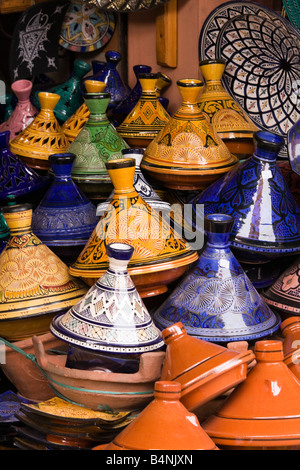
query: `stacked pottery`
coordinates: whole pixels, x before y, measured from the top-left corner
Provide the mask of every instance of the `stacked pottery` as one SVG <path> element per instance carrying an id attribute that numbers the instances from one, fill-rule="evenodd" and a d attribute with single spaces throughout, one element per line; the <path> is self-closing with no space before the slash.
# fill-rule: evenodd
<path id="1" fill-rule="evenodd" d="M 106 244 L 118 242 L 130 244 L 135 250 L 128 266 L 129 272 L 139 292 L 142 297 L 157 295 L 166 291 L 166 286 L 180 277 L 186 270 L 188 266 L 198 258 L 197 252 L 182 238 L 162 216 L 158 211 L 154 210 L 142 199 L 133 186 L 135 170 L 135 160 L 128 158 L 105 163 L 114 186 L 114 194 L 105 213 L 100 219 L 87 244 L 75 262 L 70 267 L 70 274 L 81 277 L 89 285 L 93 284 L 108 268 L 108 261 L 106 251 Z"/>
<path id="2" fill-rule="evenodd" d="M 140 98 L 132 110 L 126 117 L 118 128 L 119 133 L 131 147 L 136 147 L 145 148 L 154 139 L 165 126 L 169 120 L 170 116 L 158 99 L 156 88 L 158 78 L 158 74 L 154 73 L 150 73 L 146 74 L 140 74 L 139 78 L 142 89 L 142 93 Z"/>
<path id="3" fill-rule="evenodd" d="M 204 207 L 204 214 L 222 213 L 231 215 L 234 219 L 234 224 L 232 232 L 232 247 L 239 261 L 252 264 L 260 264 L 287 255 L 294 255 L 300 252 L 300 211 L 277 164 L 277 156 L 283 144 L 283 137 L 264 131 L 259 131 L 254 134 L 255 150 L 253 156 L 243 162 L 190 201 L 193 206 L 193 212 L 202 216 Z"/>
<path id="4" fill-rule="evenodd" d="M 132 110 L 137 103 L 140 98 L 142 93 L 142 89 L 139 78 L 139 75 L 145 73 L 151 73 L 151 67 L 146 65 L 134 65 L 133 69 L 136 79 L 136 83 L 134 87 L 130 91 L 127 96 L 124 97 L 112 111 L 112 118 L 118 127 L 126 117 Z"/>
<path id="5" fill-rule="evenodd" d="M 41 92 L 38 94 L 41 110 L 29 126 L 28 126 L 12 140 L 10 142 L 10 150 L 28 165 L 32 168 L 43 171 L 49 169 L 49 155 L 66 151 L 69 145 L 68 141 L 54 114 L 54 109 L 60 99 L 59 95 L 53 93 Z"/>
<path id="6" fill-rule="evenodd" d="M 53 382 L 56 390 L 69 399 L 97 409 L 104 406 L 113 409 L 138 409 L 150 401 L 153 396 L 153 386 L 160 374 L 164 353 L 162 349 L 164 344 L 160 332 L 155 326 L 127 271 L 127 266 L 134 250 L 129 244 L 115 243 L 106 246 L 110 266 L 103 275 L 76 304 L 65 313 L 53 317 L 50 328 L 53 335 L 68 344 L 68 354 L 62 358 L 64 362 L 56 365 L 45 353 L 35 338 L 38 362 Z"/>
<path id="7" fill-rule="evenodd" d="M 143 150 L 139 148 L 129 148 L 122 150 L 122 154 L 124 158 L 134 158 L 136 163 L 135 168 L 135 172 L 133 186 L 137 192 L 146 203 L 150 205 L 150 207 L 159 211 L 170 212 L 171 208 L 169 203 L 162 200 L 155 191 L 145 178 L 140 168 L 140 164 L 142 160 L 143 154 Z M 106 202 L 98 204 L 97 209 L 97 215 L 102 216 L 107 209 L 113 197 L 113 191 Z"/>
<path id="8" fill-rule="evenodd" d="M 0 132 L 6 131 L 10 131 L 10 140 L 12 140 L 30 124 L 38 113 L 38 111 L 35 106 L 31 103 L 30 98 L 32 87 L 32 82 L 29 80 L 23 79 L 25 80 L 18 80 L 12 83 L 11 88 L 17 98 L 17 102 L 11 114 L 5 122 L 0 125 Z"/>
<path id="9" fill-rule="evenodd" d="M 199 96 L 202 90 L 203 84 L 199 79 L 184 79 L 177 82 L 178 89 L 182 97 L 182 104 L 178 110 L 159 133 L 146 148 L 141 167 L 154 180 L 166 187 L 178 190 L 198 190 L 204 188 L 235 166 L 238 161 L 237 157 L 233 156 L 198 107 Z"/>
<path id="10" fill-rule="evenodd" d="M 154 313 L 153 317 L 155 322 L 161 329 L 169 327 L 174 323 L 181 322 L 184 326 L 188 334 L 204 340 L 220 342 L 241 341 L 251 341 L 272 334 L 279 328 L 280 322 L 279 316 L 273 313 L 257 292 L 230 249 L 230 240 L 231 230 L 234 222 L 231 216 L 224 214 L 211 214 L 205 217 L 205 229 L 207 236 L 207 242 L 204 249 L 200 254 L 197 262 L 182 279 L 171 294 Z"/>
<path id="11" fill-rule="evenodd" d="M 300 120 L 294 124 L 290 129 L 288 132 L 287 136 L 288 144 L 288 155 L 291 168 L 297 175 L 300 175 Z"/>
<path id="12" fill-rule="evenodd" d="M 226 91 L 221 81 L 225 68 L 226 63 L 223 59 L 205 60 L 200 62 L 200 70 L 205 81 L 205 86 L 199 100 L 199 108 L 208 119 L 215 130 L 231 152 L 241 160 L 252 156 L 254 150 L 253 143 L 253 133 L 258 129 L 240 106 Z"/>
<path id="13" fill-rule="evenodd" d="M 296 377 L 300 380 L 300 341 L 300 317 L 291 316 L 282 321 L 280 326 L 283 339 L 283 344 L 284 362 Z"/>
<path id="14" fill-rule="evenodd" d="M 50 323 L 53 316 L 59 312 L 66 311 L 84 295 L 87 289 L 84 283 L 69 275 L 68 268 L 53 252 L 36 237 L 31 228 L 32 210 L 30 204 L 4 206 L 3 214 L 10 231 L 9 238 L 0 256 L 0 288 L 1 292 L 0 307 L 0 336 L 10 341 L 18 341 L 36 334 L 43 334 L 49 331 Z"/>
<path id="15" fill-rule="evenodd" d="M 9 148 L 9 131 L 0 132 L 0 200 L 2 203 L 7 202 L 7 198 L 13 195 L 16 201 L 20 200 L 28 202 L 34 199 L 38 199 L 40 194 L 43 194 L 48 184 L 48 179 L 38 174 L 32 169 L 25 164 L 22 160 L 13 155 Z"/>
<path id="16" fill-rule="evenodd" d="M 110 99 L 110 93 L 85 93 L 84 99 L 90 113 L 88 119 L 76 137 L 68 147 L 68 152 L 76 154 L 76 159 L 73 167 L 71 176 L 74 181 L 83 192 L 92 200 L 107 199 L 113 188 L 112 184 L 105 165 L 106 161 L 122 158 L 122 149 L 129 147 L 108 119 L 106 112 Z"/>
<path id="17" fill-rule="evenodd" d="M 77 136 L 81 130 L 88 120 L 89 116 L 90 116 L 90 112 L 85 102 L 75 111 L 75 113 L 71 117 L 66 120 L 62 126 L 62 129 L 70 144 Z M 100 81 L 92 80 L 87 80 L 83 83 L 85 83 L 86 93 L 101 93 L 105 88 L 105 83 Z"/>
<path id="18" fill-rule="evenodd" d="M 212 343 L 188 335 L 182 323 L 178 322 L 163 330 L 162 335 L 166 345 L 166 353 L 162 369 L 161 380 L 180 382 L 181 386 L 181 401 L 188 410 L 194 411 L 199 407 L 236 386 L 246 379 L 248 366 L 251 364 L 255 357 L 252 351 L 247 349 L 243 353 Z"/>
<path id="19" fill-rule="evenodd" d="M 300 411 L 299 397 L 300 383 L 284 362 L 283 350 L 281 341 L 257 341 L 255 348 L 256 365 L 250 370 L 245 381 L 238 385 L 215 413 L 202 423 L 203 428 L 219 448 L 231 450 L 291 450 L 299 449 L 300 443 L 299 421 Z"/>
<path id="20" fill-rule="evenodd" d="M 75 158 L 74 154 L 65 153 L 48 156 L 51 168 L 54 174 L 54 178 L 48 190 L 33 213 L 32 220 L 32 230 L 39 239 L 49 247 L 63 260 L 68 264 L 75 260 L 87 242 L 98 221 L 96 214 L 96 208 L 84 194 L 77 187 L 71 178 L 71 173 Z"/>
<path id="21" fill-rule="evenodd" d="M 134 451 L 147 450 L 218 450 L 214 443 L 203 430 L 196 416 L 188 411 L 180 401 L 181 387 L 180 383 L 159 380 L 155 384 L 154 400 L 138 415 L 138 417 L 116 436 L 111 443 L 94 447 L 94 450 L 111 450 L 115 451 L 126 450 Z"/>

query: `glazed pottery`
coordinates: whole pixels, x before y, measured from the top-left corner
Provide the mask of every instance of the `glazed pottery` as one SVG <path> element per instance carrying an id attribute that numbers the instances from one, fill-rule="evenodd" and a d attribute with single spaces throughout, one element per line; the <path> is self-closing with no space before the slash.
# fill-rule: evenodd
<path id="1" fill-rule="evenodd" d="M 90 116 L 90 112 L 85 102 L 76 110 L 74 114 L 63 123 L 62 128 L 65 135 L 70 143 L 76 138 L 82 128 L 88 120 L 89 116 Z M 85 83 L 86 93 L 100 93 L 105 90 L 106 84 L 100 81 L 94 80 L 87 80 L 83 83 Z"/>
<path id="2" fill-rule="evenodd" d="M 280 327 L 283 338 L 283 351 L 285 359 L 289 355 L 300 347 L 300 317 L 292 316 L 282 321 Z"/>
<path id="3" fill-rule="evenodd" d="M 188 410 L 194 411 L 199 407 L 234 387 L 246 379 L 248 365 L 255 359 L 254 355 L 251 350 L 247 350 L 241 353 L 222 346 L 199 339 L 188 335 L 182 323 L 178 322 L 163 330 L 162 335 L 166 345 L 166 354 L 162 369 L 161 380 L 179 382 L 181 385 L 181 401 Z"/>
<path id="4" fill-rule="evenodd" d="M 106 112 L 110 97 L 110 93 L 86 93 L 84 96 L 85 102 L 90 112 L 88 119 L 76 137 L 71 143 L 68 148 L 68 152 L 76 154 L 76 159 L 73 167 L 71 176 L 74 181 L 85 194 L 92 200 L 107 199 L 113 188 L 112 184 L 105 165 L 106 161 L 122 158 L 122 149 L 129 147 L 108 119 Z"/>
<path id="5" fill-rule="evenodd" d="M 297 175 L 300 175 L 300 118 L 290 129 L 288 132 L 287 136 L 288 146 L 288 156 L 291 168 Z"/>
<path id="6" fill-rule="evenodd" d="M 3 208 L 3 214 L 10 230 L 10 235 L 6 245 L 0 256 L 0 289 L 1 293 L 0 310 L 0 336 L 9 341 L 19 341 L 35 334 L 43 334 L 49 331 L 50 321 L 55 314 L 66 311 L 73 305 L 86 293 L 87 289 L 85 285 L 69 275 L 68 268 L 54 253 L 35 236 L 31 229 L 32 207 L 28 204 L 8 206 Z"/>
<path id="7" fill-rule="evenodd" d="M 276 331 L 279 327 L 280 321 L 279 316 L 273 313 L 255 289 L 230 249 L 230 236 L 234 218 L 225 214 L 211 214 L 205 217 L 205 229 L 207 237 L 207 243 L 197 262 L 182 279 L 171 294 L 154 313 L 153 317 L 156 324 L 162 329 L 168 327 L 177 322 L 182 322 L 188 334 L 204 340 L 221 342 L 251 340 L 266 336 Z"/>
<path id="8" fill-rule="evenodd" d="M 194 208 L 194 213 L 198 212 L 202 215 L 204 205 L 204 214 L 219 213 L 225 213 L 233 216 L 235 221 L 232 232 L 232 247 L 239 261 L 257 264 L 286 255 L 300 253 L 300 210 L 293 197 L 276 161 L 278 153 L 283 143 L 283 137 L 264 131 L 259 131 L 254 134 L 255 150 L 253 156 L 240 164 L 200 194 L 190 201 Z"/>
<path id="9" fill-rule="evenodd" d="M 3 215 L 2 211 L 0 211 L 0 254 L 4 249 L 5 247 L 10 234 L 10 230 Z"/>
<path id="10" fill-rule="evenodd" d="M 5 122 L 0 125 L 0 132 L 6 131 L 10 131 L 10 140 L 12 140 L 30 124 L 38 113 L 37 108 L 31 103 L 30 96 L 32 89 L 32 81 L 24 79 L 22 80 L 18 80 L 12 83 L 11 88 L 17 99 L 17 102 L 14 108 L 12 113 Z"/>
<path id="11" fill-rule="evenodd" d="M 48 159 L 49 155 L 66 151 L 69 145 L 68 141 L 54 114 L 54 109 L 60 98 L 57 94 L 45 92 L 41 92 L 38 94 L 41 110 L 30 124 L 10 142 L 10 149 L 14 154 L 18 156 L 29 166 L 35 169 L 42 170 L 48 170 L 49 166 Z"/>
<path id="12" fill-rule="evenodd" d="M 300 207 L 300 175 L 299 175 L 291 169 L 290 161 L 286 160 L 278 160 L 278 165 L 283 176 L 298 206 Z"/>
<path id="13" fill-rule="evenodd" d="M 26 200 L 26 202 L 33 198 L 38 198 L 46 190 L 48 183 L 48 178 L 45 177 L 38 174 L 10 151 L 9 146 L 9 131 L 0 132 L 0 200 L 3 204 L 9 196 L 14 196 L 16 200 L 19 199 Z"/>
<path id="14" fill-rule="evenodd" d="M 5 375 L 15 387 L 19 395 L 27 400 L 38 401 L 46 400 L 55 396 L 55 392 L 50 386 L 46 378 L 32 358 L 34 351 L 32 337 L 12 343 L 7 342 L 1 339 L 5 344 L 5 362 L 1 364 L 1 368 Z M 40 341 L 43 343 L 45 350 L 49 352 L 59 349 L 63 343 L 55 337 L 49 332 L 39 336 Z"/>
<path id="15" fill-rule="evenodd" d="M 208 119 L 215 130 L 226 145 L 231 153 L 238 157 L 241 160 L 252 156 L 254 150 L 253 141 L 253 133 L 258 130 L 257 126 L 253 123 L 244 110 L 239 104 L 225 89 L 221 81 L 226 65 L 226 61 L 222 59 L 208 60 L 200 61 L 200 70 L 205 81 L 205 85 L 202 93 L 199 99 L 199 108 Z"/>
<path id="16" fill-rule="evenodd" d="M 115 372 L 126 370 L 126 360 L 130 364 L 131 358 L 139 359 L 140 354 L 161 349 L 164 344 L 159 330 L 154 324 L 127 271 L 127 267 L 134 250 L 130 245 L 121 243 L 113 243 L 106 246 L 106 250 L 109 261 L 109 267 L 104 275 L 93 285 L 82 299 L 66 312 L 55 317 L 51 323 L 50 330 L 56 337 L 67 342 L 72 349 L 80 348 L 77 357 L 76 352 L 70 353 L 70 359 L 67 363 L 68 367 L 83 368 L 76 365 L 78 356 L 78 362 L 84 361 L 85 352 L 98 352 L 86 367 Z M 120 366 L 115 355 L 120 356 L 120 362 L 124 357 L 125 363 Z"/>
<path id="17" fill-rule="evenodd" d="M 34 336 L 33 341 L 36 359 L 38 364 L 45 373 L 50 385 L 55 389 L 57 395 L 71 402 L 85 406 L 94 410 L 121 411 L 128 411 L 139 410 L 143 408 L 153 399 L 154 387 L 154 383 L 159 379 L 164 355 L 164 351 L 158 351 L 148 352 L 141 355 L 139 369 L 137 373 L 121 373 L 107 372 L 99 370 L 86 370 L 74 369 L 66 367 L 66 355 L 51 355 L 46 352 L 43 345 L 38 336 Z"/>
<path id="18" fill-rule="evenodd" d="M 32 221 L 32 229 L 36 236 L 56 253 L 61 259 L 65 259 L 69 258 L 74 261 L 87 242 L 98 221 L 96 214 L 96 208 L 91 202 L 77 187 L 71 177 L 71 173 L 75 158 L 74 154 L 65 153 L 48 156 L 51 168 L 54 174 L 54 178 L 48 190 L 36 208 L 33 212 Z"/>
<path id="19" fill-rule="evenodd" d="M 121 124 L 121 123 L 127 116 L 132 110 L 137 103 L 140 98 L 142 93 L 142 89 L 139 78 L 139 75 L 145 73 L 151 73 L 152 67 L 145 65 L 135 65 L 133 68 L 134 73 L 136 78 L 136 82 L 134 87 L 130 91 L 127 96 L 122 99 L 112 111 L 112 117 L 117 126 Z"/>
<path id="20" fill-rule="evenodd" d="M 214 443 L 203 430 L 196 416 L 188 411 L 180 401 L 181 389 L 180 383 L 176 382 L 159 380 L 155 384 L 154 400 L 138 415 L 138 417 L 116 436 L 110 444 L 97 447 L 93 450 L 128 450 L 132 451 L 141 450 L 178 450 L 182 449 L 189 450 L 218 450 Z"/>
<path id="21" fill-rule="evenodd" d="M 109 11 L 114 11 L 118 13 L 126 13 L 130 12 L 147 10 L 153 8 L 160 6 L 167 2 L 169 0 L 141 0 L 143 1 L 135 0 L 131 1 L 127 0 L 120 4 L 119 2 L 110 0 L 89 0 L 89 2 L 101 8 L 107 9 Z"/>
<path id="22" fill-rule="evenodd" d="M 293 315 L 300 315 L 300 260 L 298 257 L 278 278 L 272 285 L 261 294 L 270 307 L 278 311 L 282 317 L 285 317 Z"/>
<path id="23" fill-rule="evenodd" d="M 70 267 L 70 274 L 83 278 L 87 284 L 91 285 L 95 283 L 108 267 L 108 261 L 106 251 L 106 245 L 115 242 L 126 243 L 134 246 L 134 253 L 128 265 L 128 271 L 141 297 L 152 296 L 163 293 L 167 290 L 166 286 L 180 277 L 186 270 L 189 264 L 198 258 L 197 252 L 173 229 L 170 223 L 157 211 L 152 209 L 139 195 L 133 186 L 135 170 L 135 160 L 128 158 L 105 163 L 114 186 L 114 195 L 105 213 L 100 219 L 88 242 L 76 261 Z"/>
<path id="24" fill-rule="evenodd" d="M 203 428 L 218 446 L 223 449 L 245 449 L 249 450 L 278 449 L 286 450 L 299 449 L 300 442 L 299 421 L 300 410 L 299 397 L 300 382 L 283 362 L 283 350 L 281 341 L 269 340 L 255 342 L 256 365 L 250 370 L 245 381 L 237 386 L 217 411 L 202 424 Z"/>
<path id="25" fill-rule="evenodd" d="M 144 148 L 150 143 L 165 126 L 169 120 L 170 116 L 161 104 L 158 99 L 156 88 L 158 78 L 158 74 L 154 73 L 149 73 L 147 74 L 140 74 L 139 78 L 142 89 L 142 93 L 140 98 L 132 110 L 125 118 L 120 126 L 118 126 L 118 132 L 126 141 L 131 147 L 137 147 Z"/>
<path id="26" fill-rule="evenodd" d="M 163 201 L 158 195 L 152 187 L 146 180 L 140 168 L 140 164 L 142 160 L 143 154 L 143 149 L 137 148 L 122 149 L 122 154 L 124 158 L 134 158 L 136 163 L 135 168 L 134 182 L 133 184 L 134 188 L 144 201 L 149 204 L 151 208 L 156 209 L 162 211 L 170 212 L 170 203 Z M 113 191 L 107 201 L 103 203 L 98 204 L 97 209 L 97 215 L 102 216 L 107 209 L 113 197 Z"/>
<path id="27" fill-rule="evenodd" d="M 141 166 L 143 170 L 162 185 L 175 190 L 198 190 L 204 188 L 228 171 L 238 163 L 238 158 L 231 154 L 226 146 L 199 108 L 198 104 L 199 96 L 203 87 L 203 82 L 197 79 L 184 79 L 177 81 L 177 86 L 182 99 L 182 104 L 165 126 L 146 148 Z"/>
<path id="28" fill-rule="evenodd" d="M 49 89 L 48 92 L 60 95 L 60 99 L 54 109 L 54 114 L 60 125 L 62 125 L 66 120 L 72 116 L 83 103 L 83 99 L 81 91 L 81 82 L 84 76 L 91 70 L 91 66 L 85 61 L 78 59 L 74 61 L 72 74 L 64 83 L 57 85 Z M 35 96 L 36 102 L 36 106 L 38 106 L 38 92 Z"/>

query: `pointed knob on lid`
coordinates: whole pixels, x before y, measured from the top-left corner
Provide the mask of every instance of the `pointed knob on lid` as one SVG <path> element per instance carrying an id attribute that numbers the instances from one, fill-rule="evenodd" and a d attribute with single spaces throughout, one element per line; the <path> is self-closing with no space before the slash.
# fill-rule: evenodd
<path id="1" fill-rule="evenodd" d="M 110 50 L 105 53 L 105 57 L 108 63 L 117 64 L 120 62 L 121 58 L 122 58 L 120 53 L 116 51 Z"/>
<path id="2" fill-rule="evenodd" d="M 158 73 L 154 73 L 150 72 L 152 73 L 143 73 L 138 75 L 139 80 L 142 88 L 143 93 L 155 93 L 156 95 L 156 86 L 158 78 Z"/>
<path id="3" fill-rule="evenodd" d="M 106 83 L 102 81 L 96 80 L 85 80 L 84 84 L 86 89 L 87 93 L 101 93 L 104 91 L 106 87 Z"/>
<path id="4" fill-rule="evenodd" d="M 188 104 L 194 104 L 198 102 L 199 96 L 203 88 L 203 83 L 201 80 L 192 78 L 188 78 L 184 79 L 181 79 L 177 81 L 177 86 L 182 99 L 183 103 Z"/>
<path id="5" fill-rule="evenodd" d="M 276 162 L 280 149 L 284 146 L 284 138 L 276 134 L 266 131 L 258 131 L 253 134 L 254 144 L 254 156 L 271 161 Z"/>
<path id="6" fill-rule="evenodd" d="M 12 83 L 11 88 L 12 90 L 15 94 L 16 95 L 19 102 L 23 102 L 28 100 L 32 89 L 32 82 L 29 80 L 25 79 L 21 79 L 16 81 Z"/>
<path id="7" fill-rule="evenodd" d="M 289 317 L 282 321 L 280 327 L 282 333 L 284 337 L 288 336 L 291 331 L 299 330 L 300 328 L 300 318 L 298 317 Z"/>
<path id="8" fill-rule="evenodd" d="M 107 169 L 115 190 L 115 194 L 127 193 L 135 190 L 133 185 L 135 170 L 135 159 L 131 158 L 127 158 L 125 159 L 111 160 L 105 163 L 106 169 Z"/>
<path id="9" fill-rule="evenodd" d="M 59 95 L 55 93 L 43 92 L 39 92 L 38 95 L 38 97 L 40 104 L 42 110 L 46 109 L 49 110 L 53 110 L 60 99 L 60 97 Z"/>
<path id="10" fill-rule="evenodd" d="M 155 383 L 154 390 L 154 397 L 160 399 L 170 401 L 175 401 L 180 400 L 181 394 L 181 384 L 177 382 L 173 381 L 158 381 Z"/>
<path id="11" fill-rule="evenodd" d="M 185 328 L 181 322 L 178 322 L 166 328 L 162 331 L 162 336 L 165 343 L 165 344 L 169 344 L 172 341 L 187 334 Z"/>
<path id="12" fill-rule="evenodd" d="M 74 162 L 76 157 L 75 154 L 71 153 L 61 153 L 57 154 L 53 154 L 49 156 L 49 162 L 53 171 L 54 175 L 57 177 L 67 176 L 71 176 L 71 173 Z"/>
<path id="13" fill-rule="evenodd" d="M 282 342 L 278 340 L 262 340 L 256 342 L 254 351 L 257 362 L 280 362 L 284 360 L 283 347 Z"/>
<path id="14" fill-rule="evenodd" d="M 32 214 L 32 205 L 27 203 L 23 203 L 25 204 L 20 204 L 5 206 L 2 208 L 2 212 L 11 234 L 21 231 L 22 232 L 31 228 Z"/>
<path id="15" fill-rule="evenodd" d="M 230 238 L 234 222 L 234 218 L 227 214 L 207 214 L 204 219 L 204 227 L 208 240 L 208 244 L 220 246 L 226 246 L 230 244 Z"/>
<path id="16" fill-rule="evenodd" d="M 226 63 L 226 61 L 222 59 L 208 59 L 206 60 L 200 61 L 199 65 L 200 67 L 201 72 L 205 81 L 220 81 L 224 72 Z"/>

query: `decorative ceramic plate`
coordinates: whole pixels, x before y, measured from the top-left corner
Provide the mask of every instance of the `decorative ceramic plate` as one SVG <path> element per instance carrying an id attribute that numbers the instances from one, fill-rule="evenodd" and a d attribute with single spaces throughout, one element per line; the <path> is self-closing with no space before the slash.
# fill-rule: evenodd
<path id="1" fill-rule="evenodd" d="M 61 30 L 59 44 L 63 47 L 70 50 L 78 52 L 88 52 L 98 50 L 108 43 L 112 36 L 116 25 L 115 14 L 104 10 L 100 10 L 97 6 L 89 4 L 83 5 L 81 0 L 72 0 L 65 15 Z"/>
<path id="2" fill-rule="evenodd" d="M 288 18 L 293 25 L 293 26 L 300 29 L 300 4 L 299 0 L 282 0 L 282 2 Z"/>
<path id="3" fill-rule="evenodd" d="M 275 12 L 264 7 L 250 2 L 229 2 L 215 9 L 206 20 L 201 31 L 199 41 L 199 59 L 222 58 L 226 60 L 226 66 L 223 78 L 223 83 L 226 89 L 259 128 L 281 135 L 286 139 L 288 131 L 300 117 L 300 108 L 298 98 L 298 90 L 300 83 L 300 63 L 299 59 L 300 41 L 300 34 L 290 23 Z M 288 157 L 286 144 L 280 154 L 281 157 Z"/>

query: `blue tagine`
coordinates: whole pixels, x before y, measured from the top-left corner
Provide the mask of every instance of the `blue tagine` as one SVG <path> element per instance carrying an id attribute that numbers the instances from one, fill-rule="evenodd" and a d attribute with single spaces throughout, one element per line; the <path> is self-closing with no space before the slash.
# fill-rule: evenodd
<path id="1" fill-rule="evenodd" d="M 162 330 L 180 321 L 184 326 L 188 334 L 207 341 L 224 342 L 245 340 L 249 341 L 269 335 L 276 331 L 280 324 L 280 317 L 271 311 L 267 304 L 263 301 L 230 249 L 230 241 L 231 231 L 234 221 L 230 215 L 222 214 L 211 214 L 205 217 L 204 227 L 208 240 L 197 262 L 183 278 L 180 283 L 154 314 L 153 318 L 156 325 Z"/>
<path id="2" fill-rule="evenodd" d="M 277 164 L 277 156 L 284 143 L 282 137 L 266 131 L 259 131 L 254 134 L 254 155 L 243 162 L 190 201 L 193 206 L 193 213 L 198 215 L 216 213 L 228 214 L 234 217 L 234 224 L 232 232 L 232 249 L 240 262 L 251 263 L 263 263 L 282 256 L 300 253 L 300 210 Z"/>
<path id="3" fill-rule="evenodd" d="M 71 177 L 71 173 L 74 161 L 76 157 L 71 153 L 49 155 L 49 160 L 52 172 L 54 174 L 52 183 L 48 190 L 33 213 L 32 220 L 32 229 L 38 238 L 49 247 L 61 258 L 66 262 L 71 262 L 76 258 L 85 245 L 98 222 L 98 218 L 96 215 L 96 208 L 84 194 L 79 189 L 73 181 Z"/>
<path id="4" fill-rule="evenodd" d="M 69 344 L 66 367 L 81 369 L 94 369 L 115 372 L 131 373 L 139 370 L 139 358 L 141 354 L 162 349 L 164 345 L 161 333 L 155 325 L 126 269 L 135 249 L 128 244 L 120 243 L 113 243 L 106 246 L 106 250 L 109 261 L 109 267 L 102 277 L 90 288 L 86 295 L 65 314 L 59 315 L 53 319 L 50 329 L 55 336 Z"/>

